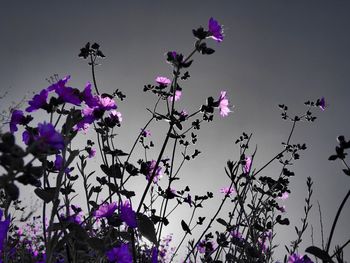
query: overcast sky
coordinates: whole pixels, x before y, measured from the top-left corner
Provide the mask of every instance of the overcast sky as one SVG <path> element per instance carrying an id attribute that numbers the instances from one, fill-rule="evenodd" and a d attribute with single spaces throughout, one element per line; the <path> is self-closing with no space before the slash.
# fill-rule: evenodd
<path id="1" fill-rule="evenodd" d="M 331 163 L 327 159 L 334 151 L 337 136 L 342 134 L 350 138 L 349 106 L 350 100 L 350 53 L 350 1 L 195 1 L 99 1 L 41 1 L 1 1 L 0 13 L 1 93 L 9 91 L 8 100 L 2 105 L 39 91 L 47 86 L 45 78 L 56 73 L 62 76 L 71 75 L 71 86 L 82 88 L 91 78 L 88 65 L 77 57 L 79 50 L 87 41 L 98 42 L 107 57 L 96 72 L 101 91 L 112 92 L 119 87 L 127 96 L 127 100 L 119 106 L 124 119 L 118 142 L 124 150 L 128 149 L 148 115 L 144 109 L 151 106 L 155 98 L 141 91 L 144 84 L 153 83 L 155 76 L 162 75 L 171 77 L 171 68 L 165 62 L 164 53 L 171 49 L 186 54 L 192 50 L 193 42 L 192 29 L 201 25 L 206 27 L 209 17 L 214 17 L 225 27 L 225 40 L 219 44 L 213 41 L 208 42 L 217 52 L 211 56 L 196 56 L 190 73 L 192 78 L 183 85 L 183 97 L 179 106 L 194 111 L 209 96 L 217 97 L 221 90 L 226 90 L 235 111 L 226 118 L 215 115 L 215 122 L 205 126 L 200 130 L 198 148 L 203 153 L 183 170 L 183 179 L 197 192 L 207 189 L 219 194 L 217 189 L 228 184 L 223 168 L 228 159 L 235 159 L 238 155 L 233 142 L 242 132 L 253 133 L 252 145 L 258 145 L 255 167 L 260 167 L 281 149 L 281 141 L 286 140 L 291 123 L 281 121 L 277 104 L 282 103 L 288 105 L 293 115 L 304 112 L 303 101 L 324 96 L 329 105 L 325 112 L 314 111 L 319 118 L 314 124 L 300 123 L 293 138 L 294 143 L 306 142 L 308 148 L 293 168 L 296 174 L 291 183 L 293 192 L 286 204 L 292 223 L 300 224 L 306 190 L 305 179 L 310 175 L 315 182 L 314 206 L 312 217 L 317 244 L 320 239 L 316 199 L 320 202 L 325 221 L 325 235 L 329 236 L 330 222 L 339 204 L 349 188 L 349 180 L 341 171 L 342 166 L 337 162 Z M 349 238 L 350 231 L 346 222 L 350 215 L 348 204 L 339 222 L 335 240 L 341 244 Z M 279 238 L 281 242 L 296 238 L 292 226 L 289 231 L 283 231 Z M 278 165 L 267 171 L 269 176 L 278 176 Z M 176 227 L 172 226 L 167 232 L 176 232 Z M 214 202 L 210 209 L 216 208 Z"/>

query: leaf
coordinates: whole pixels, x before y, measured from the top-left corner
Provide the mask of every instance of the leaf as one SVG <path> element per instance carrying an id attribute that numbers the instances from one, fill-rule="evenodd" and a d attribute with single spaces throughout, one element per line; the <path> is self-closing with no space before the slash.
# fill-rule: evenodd
<path id="1" fill-rule="evenodd" d="M 343 171 L 346 175 L 350 176 L 350 169 L 343 169 Z"/>
<path id="2" fill-rule="evenodd" d="M 328 160 L 333 161 L 337 159 L 339 157 L 336 155 L 331 155 L 328 159 Z"/>
<path id="3" fill-rule="evenodd" d="M 227 222 L 223 219 L 221 218 L 216 219 L 217 222 L 225 226 L 227 226 Z"/>
<path id="4" fill-rule="evenodd" d="M 324 262 L 333 263 L 334 263 L 331 258 L 327 252 L 315 246 L 309 246 L 305 251 L 324 261 Z"/>
<path id="5" fill-rule="evenodd" d="M 40 198 L 46 203 L 47 203 L 51 202 L 54 198 L 56 190 L 56 188 L 54 187 L 50 188 L 43 189 L 39 188 L 36 188 L 34 191 L 36 195 Z"/>
<path id="6" fill-rule="evenodd" d="M 157 243 L 157 239 L 155 230 L 154 225 L 150 218 L 149 219 L 146 215 L 140 214 L 138 214 L 137 219 L 138 225 L 138 229 L 140 232 L 142 236 L 143 236 L 155 244 Z"/>
<path id="7" fill-rule="evenodd" d="M 191 231 L 189 227 L 183 219 L 181 222 L 182 229 L 187 233 L 191 235 L 192 235 Z"/>

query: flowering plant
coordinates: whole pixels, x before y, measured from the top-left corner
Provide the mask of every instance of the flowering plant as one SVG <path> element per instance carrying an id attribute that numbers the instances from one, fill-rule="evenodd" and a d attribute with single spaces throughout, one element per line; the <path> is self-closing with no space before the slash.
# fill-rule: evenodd
<path id="1" fill-rule="evenodd" d="M 210 97 L 191 114 L 177 106 L 185 90 L 185 82 L 190 76 L 189 71 L 195 54 L 210 55 L 216 51 L 207 46 L 207 39 L 213 39 L 220 43 L 224 38 L 222 25 L 211 17 L 206 30 L 202 27 L 193 30 L 195 42 L 193 51 L 187 56 L 175 51 L 166 52 L 166 60 L 172 68 L 172 77 L 156 76 L 155 83 L 144 86 L 144 92 L 153 93 L 156 98 L 155 106 L 148 110 L 150 118 L 140 129 L 130 150 L 126 151 L 118 148 L 115 130 L 122 127 L 123 117 L 118 105 L 127 97 L 118 89 L 112 94 L 102 93 L 97 84 L 95 68 L 98 60 L 105 57 L 98 44 L 87 43 L 80 51 L 79 57 L 88 60 L 92 75 L 93 83 L 87 83 L 83 89 L 69 87 L 70 76 L 58 78 L 32 98 L 24 111 L 17 109 L 12 112 L 9 127 L 11 132 L 1 135 L 0 152 L 0 164 L 3 170 L 0 180 L 1 193 L 0 250 L 3 262 L 173 262 L 275 262 L 274 252 L 277 247 L 273 242 L 277 225 L 288 226 L 289 222 L 283 202 L 291 192 L 289 186 L 290 180 L 294 175 L 290 167 L 306 148 L 306 144 L 292 143 L 292 134 L 300 121 L 316 121 L 311 109 L 317 108 L 326 109 L 325 98 L 306 102 L 307 109 L 304 114 L 290 117 L 287 105 L 279 105 L 283 119 L 292 122 L 292 128 L 280 152 L 258 170 L 254 165 L 257 150 L 250 152 L 251 135 L 243 133 L 235 142 L 240 151 L 237 161 L 228 161 L 226 167 L 227 183 L 217 193 L 207 192 L 195 195 L 188 186 L 179 189 L 175 184 L 181 179 L 180 172 L 186 163 L 196 158 L 201 152 L 195 147 L 202 124 L 213 122 L 217 109 L 221 117 L 229 116 L 233 109 L 226 91 L 221 91 L 216 98 Z M 309 246 L 306 251 L 309 255 L 300 255 L 298 249 L 307 226 L 308 215 L 311 208 L 312 180 L 307 178 L 307 195 L 301 229 L 296 227 L 297 237 L 286 250 L 285 262 L 311 262 L 312 255 L 326 262 L 343 262 L 343 249 L 348 243 L 336 248 L 334 254 L 328 254 L 336 222 L 349 194 L 345 198 L 339 210 L 326 247 Z M 19 220 L 13 212 L 26 210 L 21 206 L 19 184 L 35 188 L 34 192 L 41 201 L 40 214 L 30 221 L 33 211 Z M 152 140 L 152 132 L 149 127 L 155 122 L 167 124 L 166 136 L 158 148 Z M 345 158 L 350 143 L 340 136 L 336 155 L 331 155 L 330 160 L 340 159 L 346 166 L 344 174 L 350 174 Z M 208 201 L 218 195 L 221 200 L 215 212 L 209 218 L 198 216 L 198 212 Z M 180 230 L 181 241 L 176 245 L 172 243 L 173 237 L 163 233 L 170 221 L 175 221 Z M 279 161 L 282 167 L 278 177 L 263 176 L 261 172 L 274 161 Z M 191 212 L 189 220 L 172 218 L 172 212 L 181 205 Z M 87 133 L 96 133 L 96 143 L 89 139 L 84 146 L 76 145 L 76 138 Z M 135 192 L 132 182 L 139 176 L 143 177 L 144 189 L 141 193 Z M 46 112 L 49 116 L 46 121 L 34 122 L 38 111 Z M 101 159 L 100 167 L 92 169 L 88 162 L 92 158 Z M 135 162 L 134 156 L 138 145 L 145 156 Z M 85 204 L 78 206 L 74 199 L 78 194 L 85 197 Z M 21 132 L 24 148 L 18 145 L 15 136 Z M 228 215 L 222 218 L 220 212 L 230 202 Z M 150 149 L 157 149 L 159 153 L 151 157 Z M 209 232 L 215 224 L 216 232 Z M 199 229 L 200 235 L 193 235 Z M 82 191 L 77 191 L 80 183 Z"/>

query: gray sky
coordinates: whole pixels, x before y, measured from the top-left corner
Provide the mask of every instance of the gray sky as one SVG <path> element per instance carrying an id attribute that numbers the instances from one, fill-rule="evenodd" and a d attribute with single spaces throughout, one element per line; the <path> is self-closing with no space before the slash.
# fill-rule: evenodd
<path id="1" fill-rule="evenodd" d="M 77 58 L 78 51 L 87 41 L 98 42 L 107 57 L 96 72 L 100 88 L 110 93 L 119 87 L 127 96 L 127 100 L 119 108 L 124 117 L 123 128 L 119 130 L 121 148 L 128 150 L 148 114 L 143 110 L 154 102 L 154 97 L 141 91 L 144 84 L 152 83 L 157 75 L 171 76 L 171 68 L 165 62 L 164 53 L 172 49 L 186 54 L 192 50 L 193 42 L 192 29 L 202 25 L 206 27 L 208 19 L 212 16 L 225 26 L 225 40 L 219 44 L 213 41 L 208 43 L 217 51 L 214 55 L 206 57 L 197 55 L 190 73 L 192 78 L 183 85 L 184 91 L 180 105 L 189 111 L 194 110 L 209 96 L 217 97 L 221 90 L 227 90 L 231 103 L 235 106 L 233 114 L 224 119 L 217 116 L 215 122 L 205 126 L 200 130 L 198 148 L 204 153 L 183 170 L 184 181 L 190 185 L 194 191 L 201 191 L 205 187 L 217 193 L 219 188 L 228 184 L 223 169 L 227 159 L 234 159 L 238 157 L 233 141 L 242 131 L 253 132 L 253 144 L 259 145 L 255 166 L 260 167 L 281 149 L 281 141 L 286 139 L 291 123 L 283 122 L 276 104 L 283 103 L 289 106 L 291 115 L 304 111 L 303 101 L 324 96 L 329 106 L 325 112 L 316 111 L 318 118 L 315 124 L 301 123 L 294 134 L 294 143 L 307 142 L 308 149 L 294 167 L 296 174 L 291 183 L 293 192 L 286 204 L 292 222 L 299 225 L 306 188 L 305 181 L 307 176 L 311 176 L 315 182 L 314 206 L 312 217 L 317 244 L 320 239 L 316 200 L 320 201 L 325 222 L 325 235 L 329 234 L 331 219 L 349 187 L 349 179 L 342 174 L 340 163 L 326 161 L 336 145 L 336 137 L 341 134 L 350 137 L 349 109 L 350 29 L 350 2 L 346 1 L 175 1 L 101 1 L 97 6 L 96 1 L 0 1 L 0 46 L 2 60 L 0 64 L 1 92 L 9 90 L 9 100 L 16 100 L 28 93 L 37 92 L 48 85 L 45 78 L 56 73 L 61 76 L 72 75 L 71 83 L 75 87 L 83 87 L 86 81 L 92 81 L 86 62 Z M 346 222 L 350 215 L 348 204 L 339 222 L 335 240 L 341 244 L 348 239 L 350 230 Z M 292 226 L 289 231 L 284 231 L 278 239 L 282 242 L 296 238 Z M 269 175 L 277 175 L 279 171 L 277 166 L 267 170 Z M 166 230 L 176 233 L 176 227 Z M 213 202 L 211 209 L 216 208 Z"/>

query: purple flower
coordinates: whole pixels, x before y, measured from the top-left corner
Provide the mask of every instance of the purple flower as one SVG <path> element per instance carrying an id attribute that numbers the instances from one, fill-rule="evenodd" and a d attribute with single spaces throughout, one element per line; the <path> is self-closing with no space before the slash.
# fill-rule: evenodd
<path id="1" fill-rule="evenodd" d="M 213 39 L 217 41 L 218 42 L 222 42 L 223 40 L 223 29 L 221 25 L 213 18 L 211 17 L 209 20 L 208 27 L 209 35 L 208 37 Z"/>
<path id="2" fill-rule="evenodd" d="M 13 133 L 17 131 L 18 130 L 17 125 L 20 124 L 24 124 L 26 119 L 23 114 L 23 111 L 19 110 L 14 110 L 12 113 L 10 123 L 10 132 Z"/>
<path id="3" fill-rule="evenodd" d="M 97 96 L 93 96 L 92 92 L 91 83 L 88 82 L 86 85 L 84 90 L 82 94 L 83 99 L 87 105 L 91 108 L 98 106 L 98 102 L 99 100 Z"/>
<path id="4" fill-rule="evenodd" d="M 321 108 L 322 111 L 324 111 L 326 107 L 326 104 L 325 99 L 323 96 L 322 98 L 317 100 L 316 105 L 320 108 Z"/>
<path id="5" fill-rule="evenodd" d="M 221 93 L 219 99 L 219 106 L 218 106 L 220 111 L 220 115 L 223 117 L 227 116 L 230 111 L 231 113 L 231 111 L 228 106 L 229 104 L 229 102 L 226 96 L 226 91 L 221 91 Z"/>
<path id="6" fill-rule="evenodd" d="M 108 203 L 100 205 L 99 207 L 94 213 L 95 218 L 101 218 L 105 217 L 107 218 L 112 216 L 114 212 L 117 208 L 117 204 L 114 202 L 113 202 L 109 204 Z"/>
<path id="7" fill-rule="evenodd" d="M 150 130 L 147 130 L 141 129 L 141 134 L 143 137 L 147 137 L 151 136 L 151 134 Z"/>
<path id="8" fill-rule="evenodd" d="M 63 137 L 59 132 L 57 132 L 52 124 L 43 122 L 45 123 L 39 123 L 38 126 L 38 131 L 39 135 L 38 136 L 38 140 L 40 140 L 42 148 L 46 150 L 48 146 L 49 147 L 55 150 L 61 150 L 63 149 L 65 145 Z"/>
<path id="9" fill-rule="evenodd" d="M 288 259 L 288 263 L 313 263 L 313 262 L 309 257 L 305 255 L 306 256 L 302 256 L 298 254 L 294 253 L 295 254 L 290 255 Z"/>
<path id="10" fill-rule="evenodd" d="M 63 167 L 63 157 L 60 155 L 56 155 L 56 158 L 54 162 L 54 166 L 56 170 L 61 170 Z M 71 171 L 71 169 L 67 167 L 64 172 L 67 174 L 69 174 Z"/>
<path id="11" fill-rule="evenodd" d="M 289 195 L 289 193 L 287 192 L 283 192 L 282 195 L 277 197 L 279 199 L 284 200 L 288 199 Z"/>
<path id="12" fill-rule="evenodd" d="M 129 245 L 127 244 L 123 244 L 119 247 L 116 247 L 106 252 L 106 255 L 108 259 L 110 262 L 123 263 L 131 263 L 133 262 L 132 255 L 129 249 Z"/>
<path id="13" fill-rule="evenodd" d="M 245 158 L 245 164 L 243 168 L 244 173 L 249 174 L 251 168 L 252 162 L 252 158 L 249 156 Z"/>
<path id="14" fill-rule="evenodd" d="M 220 192 L 225 194 L 226 195 L 230 196 L 231 194 L 235 193 L 235 189 L 232 187 L 224 187 L 220 189 Z"/>
<path id="15" fill-rule="evenodd" d="M 158 263 L 158 249 L 155 247 L 153 247 L 152 250 L 151 259 L 151 263 Z"/>
<path id="16" fill-rule="evenodd" d="M 87 150 L 89 155 L 88 154 L 88 158 L 93 158 L 96 154 L 96 149 L 92 148 L 88 148 Z"/>
<path id="17" fill-rule="evenodd" d="M 7 231 L 8 233 L 10 223 L 10 219 L 8 218 L 3 221 L 2 222 L 3 210 L 0 209 L 0 242 L 0 251 L 1 253 L 4 249 L 4 245 L 7 235 Z"/>
<path id="18" fill-rule="evenodd" d="M 101 110 L 105 110 L 106 111 L 114 109 L 117 109 L 117 106 L 114 100 L 108 96 L 102 97 L 103 96 L 99 96 L 98 108 Z"/>
<path id="19" fill-rule="evenodd" d="M 122 205 L 120 208 L 120 219 L 124 222 L 130 227 L 133 228 L 137 228 L 136 213 L 132 210 L 130 202 L 127 199 Z"/>
<path id="20" fill-rule="evenodd" d="M 244 240 L 243 236 L 238 230 L 234 230 L 230 232 L 230 233 L 232 237 L 241 241 Z"/>
<path id="21" fill-rule="evenodd" d="M 47 103 L 46 101 L 48 96 L 48 91 L 45 89 L 43 89 L 40 93 L 35 95 L 28 103 L 30 106 L 26 108 L 27 113 L 28 112 L 32 112 L 44 107 L 45 105 L 46 107 Z"/>
<path id="22" fill-rule="evenodd" d="M 162 176 L 162 174 L 161 167 L 156 167 L 156 161 L 154 160 L 147 162 L 147 172 L 146 176 L 147 180 L 150 180 L 153 172 L 155 169 L 155 175 L 153 179 L 154 184 L 155 183 L 159 182 L 158 181 Z"/>
<path id="23" fill-rule="evenodd" d="M 175 95 L 174 96 L 172 94 L 169 98 L 169 100 L 172 101 L 173 100 L 173 96 L 175 98 L 175 101 L 177 101 L 181 98 L 182 92 L 180 90 L 176 90 L 175 93 Z"/>
<path id="24" fill-rule="evenodd" d="M 154 80 L 160 85 L 165 86 L 166 86 L 171 83 L 171 80 L 165 77 L 159 76 Z"/>
<path id="25" fill-rule="evenodd" d="M 80 98 L 80 91 L 71 87 L 66 87 L 65 85 L 70 78 L 70 76 L 68 76 L 58 81 L 53 87 L 55 91 L 58 95 L 60 99 L 64 102 L 73 104 L 79 106 L 81 103 L 82 102 Z"/>

